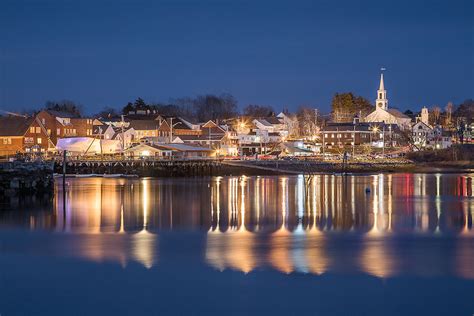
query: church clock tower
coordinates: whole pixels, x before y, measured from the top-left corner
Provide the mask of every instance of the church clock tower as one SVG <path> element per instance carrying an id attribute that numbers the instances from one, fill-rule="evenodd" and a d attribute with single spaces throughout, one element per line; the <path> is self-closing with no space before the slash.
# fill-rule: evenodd
<path id="1" fill-rule="evenodd" d="M 388 105 L 387 92 L 384 87 L 384 82 L 383 73 L 381 73 L 380 81 L 380 85 L 378 90 L 377 91 L 377 98 L 375 102 L 377 108 L 382 108 L 380 109 L 386 110 L 388 109 Z"/>

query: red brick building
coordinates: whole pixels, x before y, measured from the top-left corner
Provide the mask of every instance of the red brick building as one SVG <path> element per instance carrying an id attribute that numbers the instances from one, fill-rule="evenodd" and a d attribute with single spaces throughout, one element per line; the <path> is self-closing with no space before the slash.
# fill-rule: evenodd
<path id="1" fill-rule="evenodd" d="M 76 117 L 70 113 L 50 110 L 43 110 L 36 115 L 25 135 L 25 139 L 27 139 L 31 149 L 31 151 L 36 152 L 36 151 L 43 152 L 54 150 L 59 138 L 74 137 L 92 137 L 93 132 L 93 119 L 87 118 L 80 118 Z"/>
<path id="2" fill-rule="evenodd" d="M 4 117 L 0 117 L 0 156 L 4 157 L 14 155 L 17 153 L 21 153 L 25 152 L 25 135 L 27 131 L 33 120 L 33 118 L 30 118 L 18 116 L 8 116 Z"/>

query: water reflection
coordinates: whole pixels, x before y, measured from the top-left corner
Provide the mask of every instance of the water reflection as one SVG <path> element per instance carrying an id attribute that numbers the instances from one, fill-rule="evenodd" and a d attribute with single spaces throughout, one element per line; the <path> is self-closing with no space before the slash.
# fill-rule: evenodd
<path id="1" fill-rule="evenodd" d="M 230 268 L 247 273 L 260 268 L 271 268 L 285 273 L 298 272 L 320 274 L 330 271 L 351 273 L 362 272 L 383 278 L 403 273 L 414 273 L 418 275 L 439 275 L 452 274 L 465 278 L 474 278 L 474 268 L 472 263 L 474 235 L 472 227 L 474 204 L 472 175 L 442 174 L 380 174 L 364 176 L 344 176 L 328 175 L 277 177 L 231 177 L 164 179 L 135 179 L 131 180 L 95 178 L 69 179 L 65 191 L 59 183 L 56 187 L 54 199 L 45 202 L 16 200 L 3 202 L 0 214 L 0 225 L 11 227 L 25 226 L 31 229 L 46 229 L 56 232 L 77 235 L 74 247 L 76 255 L 95 261 L 115 261 L 125 265 L 130 261 L 136 261 L 149 268 L 159 263 L 159 233 L 168 230 L 205 232 L 203 261 L 219 270 Z"/>

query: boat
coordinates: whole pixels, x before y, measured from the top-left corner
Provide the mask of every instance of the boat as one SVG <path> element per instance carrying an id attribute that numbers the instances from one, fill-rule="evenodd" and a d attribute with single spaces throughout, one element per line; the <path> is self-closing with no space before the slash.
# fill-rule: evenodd
<path id="1" fill-rule="evenodd" d="M 96 177 L 99 175 L 95 174 L 78 174 L 77 173 L 76 178 L 87 178 Z"/>
<path id="2" fill-rule="evenodd" d="M 122 174 L 103 174 L 103 177 L 106 178 L 119 178 L 123 176 Z"/>

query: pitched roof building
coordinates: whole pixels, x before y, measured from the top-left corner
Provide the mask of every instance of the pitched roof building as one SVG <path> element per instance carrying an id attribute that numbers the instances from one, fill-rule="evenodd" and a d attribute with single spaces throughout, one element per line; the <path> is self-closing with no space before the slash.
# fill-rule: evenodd
<path id="1" fill-rule="evenodd" d="M 28 139 L 25 139 L 25 135 L 34 119 L 30 116 L 29 118 L 16 116 L 7 116 L 5 117 L 0 117 L 0 155 L 5 156 L 12 155 L 18 153 L 23 153 L 28 146 Z"/>

